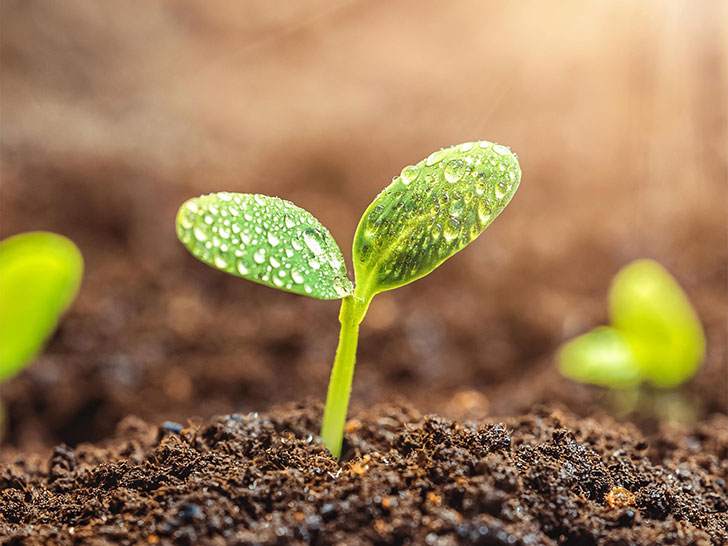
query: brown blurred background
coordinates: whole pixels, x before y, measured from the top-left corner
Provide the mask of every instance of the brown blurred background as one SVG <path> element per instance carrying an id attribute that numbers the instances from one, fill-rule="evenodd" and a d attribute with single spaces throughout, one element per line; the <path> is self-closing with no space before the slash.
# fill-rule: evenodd
<path id="1" fill-rule="evenodd" d="M 260 192 L 284 197 L 313 212 L 330 229 L 347 256 L 359 215 L 391 177 L 437 148 L 482 138 L 509 145 L 519 154 L 523 173 L 521 188 L 509 207 L 478 241 L 427 278 L 376 298 L 362 330 L 353 398 L 354 407 L 403 395 L 424 410 L 455 414 L 475 409 L 497 415 L 526 410 L 537 402 L 559 403 L 585 414 L 598 405 L 603 392 L 559 378 L 552 355 L 561 342 L 606 320 L 605 293 L 615 271 L 635 257 L 654 257 L 674 273 L 697 306 L 710 340 L 707 362 L 685 392 L 698 399 L 702 414 L 727 410 L 728 222 L 728 3 L 721 1 L 404 2 L 318 1 L 303 3 L 156 1 L 109 2 L 2 0 L 0 39 L 1 236 L 32 229 L 51 229 L 75 239 L 88 265 L 81 296 L 40 360 L 1 388 L 8 419 L 7 444 L 25 447 L 102 438 L 129 412 L 156 421 L 266 408 L 282 401 L 323 398 L 338 333 L 337 304 L 285 294 L 221 274 L 195 261 L 176 240 L 173 223 L 177 206 L 188 197 L 210 191 Z"/>

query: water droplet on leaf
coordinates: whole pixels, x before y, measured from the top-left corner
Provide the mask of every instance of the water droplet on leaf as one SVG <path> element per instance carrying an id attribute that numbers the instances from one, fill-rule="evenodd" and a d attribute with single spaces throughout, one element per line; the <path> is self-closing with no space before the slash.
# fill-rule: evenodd
<path id="1" fill-rule="evenodd" d="M 444 176 L 447 181 L 451 183 L 455 183 L 462 179 L 465 173 L 465 164 L 462 160 L 458 159 L 453 159 L 448 162 L 445 167 L 444 172 Z"/>

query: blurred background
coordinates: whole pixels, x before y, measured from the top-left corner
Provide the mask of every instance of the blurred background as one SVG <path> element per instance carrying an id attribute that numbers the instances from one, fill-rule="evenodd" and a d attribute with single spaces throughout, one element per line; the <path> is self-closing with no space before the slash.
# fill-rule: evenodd
<path id="1" fill-rule="evenodd" d="M 469 0 L 380 2 L 316 0 L 304 3 L 175 0 L 110 2 L 2 0 L 0 30 L 0 237 L 38 228 L 60 232 L 79 244 L 88 266 L 80 296 L 40 359 L 1 388 L 8 426 L 4 445 L 27 449 L 104 438 L 130 412 L 155 422 L 237 411 L 263 410 L 279 402 L 323 399 L 338 335 L 338 304 L 279 292 L 217 272 L 192 258 L 175 238 L 174 215 L 187 197 L 219 190 L 276 194 L 310 210 L 330 229 L 350 263 L 350 244 L 361 212 L 394 175 L 441 147 L 480 138 L 508 145 L 519 154 L 524 180 L 512 203 L 478 241 L 422 281 L 376 297 L 362 329 L 352 408 L 404 396 L 422 410 L 458 416 L 473 412 L 497 416 L 526 410 L 543 401 L 586 414 L 599 407 L 603 391 L 563 380 L 555 370 L 554 352 L 563 341 L 606 321 L 607 286 L 618 269 L 636 257 L 655 257 L 677 277 L 699 312 L 708 336 L 708 359 L 686 390 L 704 414 L 728 411 L 728 3 L 718 0 L 503 2 Z"/>

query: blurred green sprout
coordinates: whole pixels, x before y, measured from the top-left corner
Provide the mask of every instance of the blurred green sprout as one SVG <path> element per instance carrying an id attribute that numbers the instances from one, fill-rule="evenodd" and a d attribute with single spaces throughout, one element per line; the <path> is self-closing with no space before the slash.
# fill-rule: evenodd
<path id="1" fill-rule="evenodd" d="M 519 186 L 521 173 L 516 156 L 505 146 L 483 141 L 466 143 L 437 151 L 415 165 L 406 166 L 368 207 L 360 220 L 353 242 L 355 285 L 349 279 L 342 252 L 328 230 L 310 213 L 285 200 L 258 194 L 216 193 L 188 200 L 179 209 L 175 226 L 179 239 L 195 257 L 215 268 L 274 288 L 320 299 L 342 299 L 340 314 L 341 330 L 328 390 L 321 432 L 322 442 L 336 458 L 340 456 L 353 375 L 359 327 L 375 294 L 410 283 L 426 275 L 478 237 L 505 207 Z"/>
<path id="2" fill-rule="evenodd" d="M 83 258 L 77 246 L 67 238 L 54 233 L 38 231 L 19 234 L 7 238 L 0 242 L 0 381 L 4 381 L 22 370 L 41 352 L 47 340 L 55 330 L 60 318 L 76 297 L 83 274 Z"/>
<path id="3" fill-rule="evenodd" d="M 668 271 L 654 260 L 641 259 L 626 265 L 616 276 L 609 292 L 609 311 L 611 326 L 601 326 L 566 343 L 561 349 L 559 355 L 560 370 L 563 375 L 577 381 L 618 389 L 634 388 L 646 382 L 662 390 L 677 387 L 693 376 L 705 357 L 706 343 L 701 323 L 681 287 Z"/>

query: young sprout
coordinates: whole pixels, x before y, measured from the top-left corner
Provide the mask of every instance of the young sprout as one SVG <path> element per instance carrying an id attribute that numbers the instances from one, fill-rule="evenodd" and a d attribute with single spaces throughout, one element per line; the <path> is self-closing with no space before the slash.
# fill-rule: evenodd
<path id="1" fill-rule="evenodd" d="M 179 209 L 176 225 L 178 237 L 193 255 L 207 264 L 231 274 L 279 289 L 321 299 L 343 299 L 339 316 L 341 330 L 327 395 L 321 433 L 323 443 L 336 458 L 340 455 L 354 369 L 359 326 L 374 295 L 409 283 L 426 275 L 479 236 L 509 202 L 520 182 L 521 172 L 515 155 L 505 146 L 483 141 L 468 143 L 437 151 L 415 165 L 408 166 L 380 193 L 363 214 L 355 234 L 353 245 L 355 285 L 349 280 L 342 253 L 328 230 L 308 212 L 282 199 L 255 194 L 217 193 L 187 200 Z"/>
<path id="2" fill-rule="evenodd" d="M 704 358 L 706 341 L 699 319 L 676 280 L 658 263 L 652 260 L 643 259 L 630 263 L 618 273 L 612 284 L 609 296 L 610 327 L 600 327 L 565 344 L 559 352 L 560 373 L 574 380 L 617 389 L 635 387 L 646 381 L 661 389 L 673 388 L 691 378 Z"/>
<path id="3" fill-rule="evenodd" d="M 38 231 L 12 236 L 0 242 L 0 381 L 4 381 L 21 370 L 35 358 L 55 329 L 61 316 L 74 300 L 79 288 L 83 272 L 83 261 L 81 253 L 74 243 L 61 235 Z"/>

